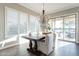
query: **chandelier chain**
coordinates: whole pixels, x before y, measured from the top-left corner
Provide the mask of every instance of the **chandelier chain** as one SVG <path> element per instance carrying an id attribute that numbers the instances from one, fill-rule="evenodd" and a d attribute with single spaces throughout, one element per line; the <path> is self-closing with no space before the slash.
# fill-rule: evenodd
<path id="1" fill-rule="evenodd" d="M 44 2 L 43 4 L 43 11 L 44 9 Z"/>

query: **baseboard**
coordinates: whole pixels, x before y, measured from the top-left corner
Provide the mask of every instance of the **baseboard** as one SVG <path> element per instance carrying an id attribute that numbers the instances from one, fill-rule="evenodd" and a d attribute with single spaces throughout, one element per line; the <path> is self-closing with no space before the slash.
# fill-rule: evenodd
<path id="1" fill-rule="evenodd" d="M 75 41 L 71 41 L 59 39 L 58 40 L 67 42 L 76 43 Z"/>
<path id="2" fill-rule="evenodd" d="M 19 45 L 19 43 L 14 43 L 16 44 L 13 44 L 3 47 L 0 48 L 0 50 L 6 49 L 14 46 Z"/>

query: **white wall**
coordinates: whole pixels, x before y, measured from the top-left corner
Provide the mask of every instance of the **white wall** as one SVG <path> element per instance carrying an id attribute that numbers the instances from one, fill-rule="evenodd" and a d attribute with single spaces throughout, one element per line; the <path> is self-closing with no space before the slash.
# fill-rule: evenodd
<path id="1" fill-rule="evenodd" d="M 4 15 L 5 11 L 4 13 L 5 10 L 2 4 L 0 4 L 0 41 L 4 40 L 4 24 L 5 26 L 4 22 L 5 16 Z"/>
<path id="2" fill-rule="evenodd" d="M 76 20 L 76 43 L 79 43 L 79 7 L 75 7 L 75 8 L 70 9 L 58 12 L 49 14 L 49 16 L 53 17 L 51 18 L 55 17 L 58 17 L 66 15 L 68 15 L 72 14 L 77 13 Z"/>

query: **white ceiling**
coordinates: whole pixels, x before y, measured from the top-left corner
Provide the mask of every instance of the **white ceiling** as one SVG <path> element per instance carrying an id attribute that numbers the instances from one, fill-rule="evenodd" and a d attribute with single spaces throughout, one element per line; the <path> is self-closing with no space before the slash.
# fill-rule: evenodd
<path id="1" fill-rule="evenodd" d="M 79 6 L 79 3 L 45 3 L 44 6 L 44 8 L 46 12 L 46 14 L 54 13 L 60 11 L 72 8 L 77 7 Z M 42 13 L 43 3 L 21 3 L 19 4 L 34 11 L 41 14 Z"/>

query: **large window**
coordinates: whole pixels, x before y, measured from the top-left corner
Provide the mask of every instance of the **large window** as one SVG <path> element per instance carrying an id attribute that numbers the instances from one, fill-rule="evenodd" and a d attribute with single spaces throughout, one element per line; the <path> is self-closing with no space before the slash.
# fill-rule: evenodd
<path id="1" fill-rule="evenodd" d="M 18 30 L 18 12 L 16 10 L 8 8 L 6 8 L 6 14 L 5 27 L 5 39 L 6 39 L 17 36 L 18 32 L 17 28 Z"/>
<path id="2" fill-rule="evenodd" d="M 34 16 L 30 15 L 30 31 L 33 32 L 39 32 L 40 31 L 40 27 L 39 18 Z"/>
<path id="3" fill-rule="evenodd" d="M 58 39 L 63 39 L 63 18 L 57 18 L 54 20 L 55 26 L 54 27 L 54 31 L 57 33 Z"/>
<path id="4" fill-rule="evenodd" d="M 63 17 L 62 17 L 51 19 L 49 20 L 52 20 L 52 24 L 51 27 L 53 31 L 57 34 L 57 39 L 65 40 L 70 41 L 75 41 L 75 15 L 71 15 Z"/>
<path id="5" fill-rule="evenodd" d="M 19 42 L 20 44 L 24 43 L 29 42 L 29 41 L 23 38 L 22 37 L 22 36 L 27 34 L 28 30 L 28 14 L 23 12 L 19 12 L 19 25 L 18 23 L 19 27 L 18 29 L 19 33 Z"/>
<path id="6" fill-rule="evenodd" d="M 40 23 L 39 23 L 39 20 L 40 18 L 36 16 L 35 16 L 10 8 L 6 7 L 5 10 L 6 13 L 5 13 L 5 39 L 8 39 L 6 41 L 9 41 L 10 42 L 11 41 L 17 40 L 17 38 L 21 40 L 19 40 L 22 43 L 24 41 L 25 42 L 25 40 L 22 38 L 23 35 L 26 35 L 30 31 L 30 32 L 37 32 L 37 31 L 40 31 Z M 23 40 L 23 41 L 22 40 Z"/>
<path id="7" fill-rule="evenodd" d="M 19 29 L 20 33 L 21 34 L 27 33 L 28 23 L 28 14 L 24 13 L 21 12 L 20 15 L 20 26 L 19 24 L 20 31 Z"/>
<path id="8" fill-rule="evenodd" d="M 70 40 L 75 41 L 75 15 L 71 15 L 71 16 L 64 17 L 64 40 L 67 40 L 72 41 Z"/>

